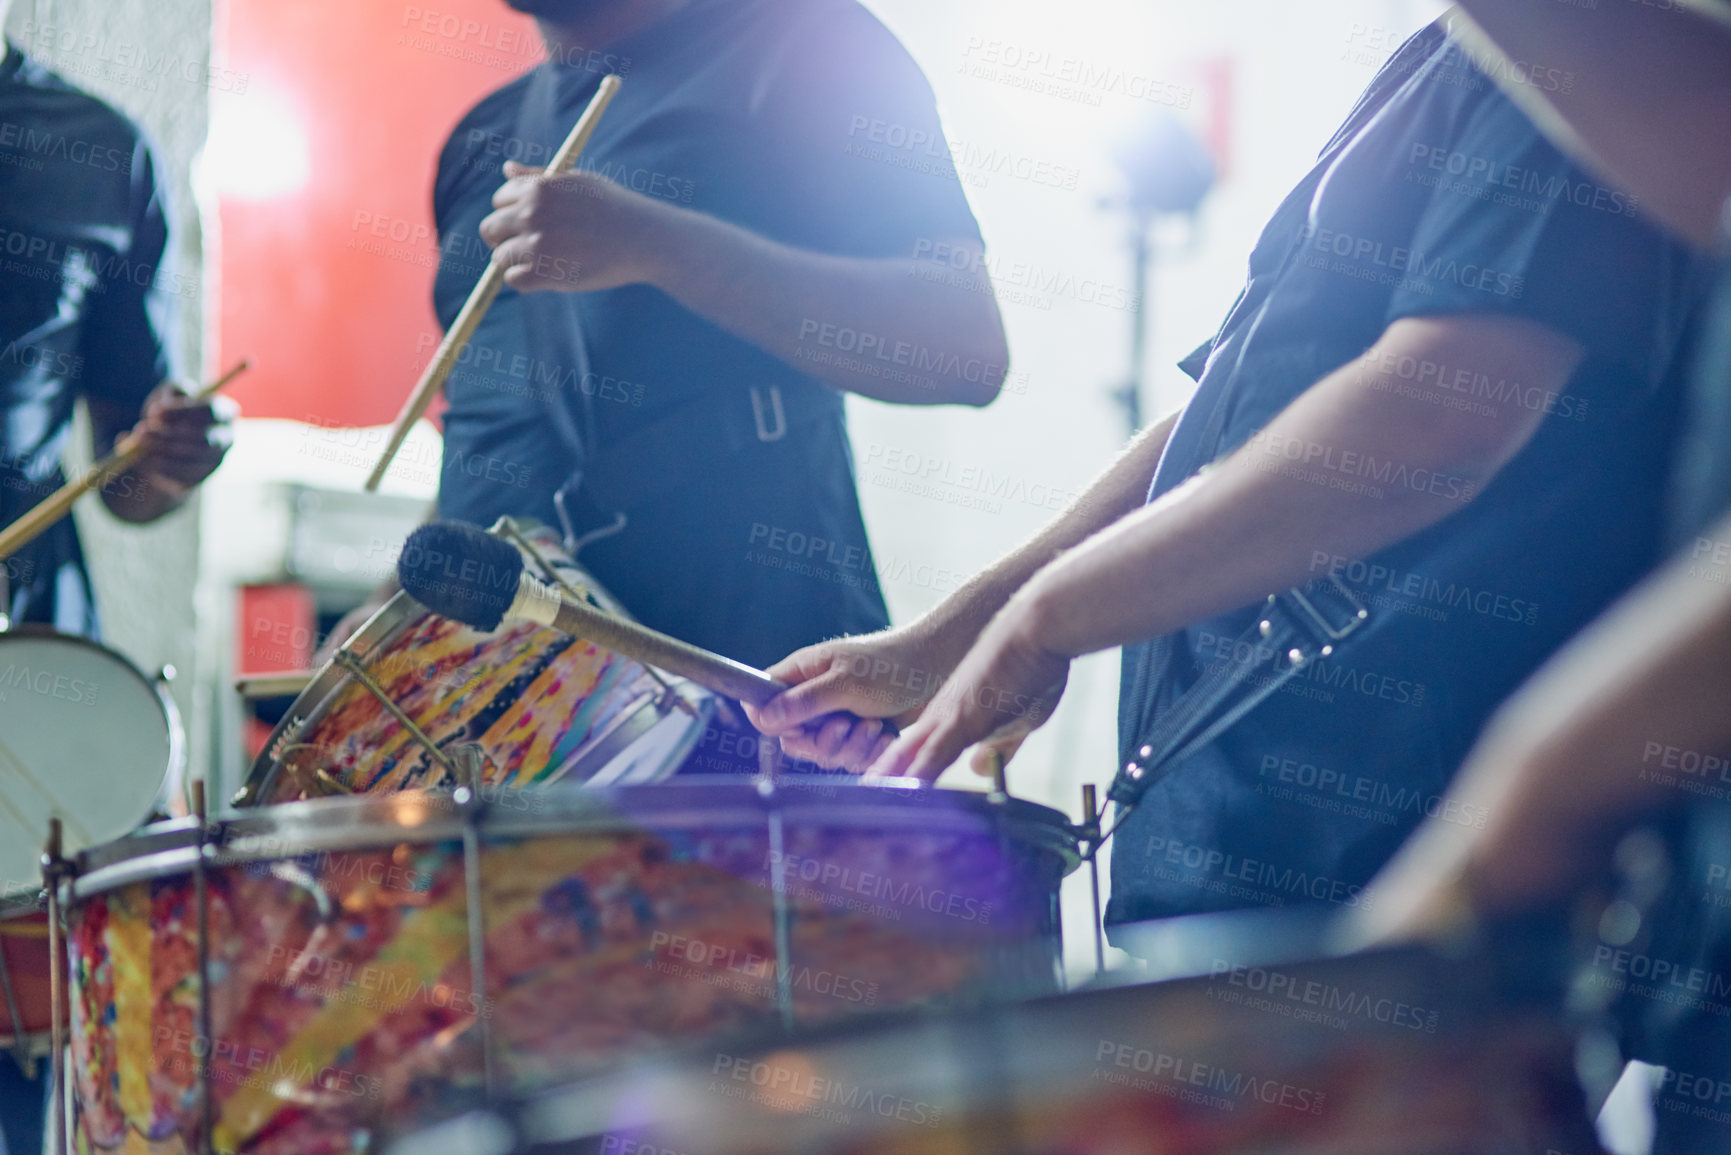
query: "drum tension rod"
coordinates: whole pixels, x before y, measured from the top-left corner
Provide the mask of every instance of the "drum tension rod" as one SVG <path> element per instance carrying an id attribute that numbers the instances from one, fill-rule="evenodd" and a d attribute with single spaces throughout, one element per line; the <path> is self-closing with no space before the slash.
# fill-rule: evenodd
<path id="1" fill-rule="evenodd" d="M 215 1150 L 216 1105 L 213 1084 L 215 1058 L 211 982 L 211 954 L 209 910 L 209 865 L 206 852 L 209 845 L 210 829 L 205 783 L 203 779 L 194 779 L 191 784 L 191 808 L 197 831 L 193 877 L 196 907 L 197 961 L 199 978 L 198 1015 L 198 1033 L 205 1043 L 206 1053 L 199 1069 L 200 1149 L 202 1155 L 212 1155 Z"/>
<path id="2" fill-rule="evenodd" d="M 508 518 L 501 518 L 494 528 L 530 555 L 549 582 L 576 602 L 590 603 L 589 590 L 572 585 L 545 556 L 537 546 L 517 528 L 515 522 Z M 699 717 L 696 708 L 682 697 L 658 670 L 645 664 L 639 663 L 646 672 L 662 689 L 661 706 L 671 705 L 693 718 Z"/>
<path id="3" fill-rule="evenodd" d="M 71 1113 L 70 1067 L 65 1054 L 67 1046 L 67 1026 L 60 1012 L 66 1001 L 65 986 L 67 979 L 60 964 L 64 947 L 61 925 L 62 912 L 59 891 L 62 881 L 72 876 L 72 866 L 63 855 L 63 831 L 61 818 L 49 818 L 49 834 L 41 860 L 42 873 L 48 896 L 51 1013 L 50 1018 L 51 1055 L 49 1068 L 52 1089 L 49 1151 L 59 1155 L 66 1155 L 68 1148 L 67 1124 Z"/>
<path id="4" fill-rule="evenodd" d="M 332 660 L 352 674 L 407 731 L 415 742 L 423 747 L 434 761 L 446 771 L 452 782 L 458 785 L 467 785 L 458 768 L 445 753 L 383 689 L 365 668 L 361 661 L 348 649 L 339 649 Z"/>
<path id="5" fill-rule="evenodd" d="M 1084 856 L 1090 871 L 1092 906 L 1092 927 L 1095 949 L 1097 975 L 1104 975 L 1106 971 L 1105 950 L 1098 853 L 1103 845 L 1101 814 L 1097 799 L 1097 790 L 1095 784 L 1083 784 L 1082 789 L 1083 822 L 1076 830 L 1077 838 L 1087 846 Z"/>

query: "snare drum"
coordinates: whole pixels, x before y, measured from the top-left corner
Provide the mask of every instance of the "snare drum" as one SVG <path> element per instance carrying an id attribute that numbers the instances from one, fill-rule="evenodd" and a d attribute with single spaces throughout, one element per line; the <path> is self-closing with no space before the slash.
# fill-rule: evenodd
<path id="1" fill-rule="evenodd" d="M 69 894 L 74 1080 L 81 1149 L 113 1150 L 149 1141 L 160 1151 L 194 1151 L 207 1101 L 217 1151 L 360 1152 L 376 1130 L 447 1116 L 494 1095 L 531 1091 L 681 1041 L 846 1019 L 897 1007 L 962 1005 L 1055 990 L 1059 972 L 1057 897 L 1060 878 L 1075 865 L 1074 842 L 1063 815 L 1028 803 L 896 782 L 681 780 L 654 786 L 490 792 L 479 807 L 435 791 L 308 801 L 250 812 L 201 834 L 188 823 L 169 823 L 80 856 Z M 197 863 L 204 862 L 206 940 L 200 948 Z"/>
<path id="2" fill-rule="evenodd" d="M 432 613 L 401 591 L 346 643 L 341 654 L 300 694 L 256 761 L 236 804 L 259 805 L 337 794 L 374 794 L 429 787 L 454 787 L 466 778 L 465 747 L 480 784 L 518 788 L 566 780 L 602 785 L 650 782 L 674 774 L 705 733 L 717 708 L 715 696 L 690 683 L 662 678 L 634 661 L 561 632 L 518 621 L 487 635 Z M 527 537 L 507 522 L 493 531 L 514 541 L 541 575 L 587 593 L 594 604 L 623 617 L 626 612 L 540 532 Z"/>
<path id="3" fill-rule="evenodd" d="M 184 746 L 178 713 L 160 681 L 152 682 L 124 657 L 93 641 L 31 626 L 0 633 L 0 895 L 27 893 L 41 889 L 40 858 L 46 842 L 50 817 L 62 819 L 64 848 L 70 852 L 116 839 L 144 822 L 159 805 L 185 812 L 179 793 L 184 769 Z"/>

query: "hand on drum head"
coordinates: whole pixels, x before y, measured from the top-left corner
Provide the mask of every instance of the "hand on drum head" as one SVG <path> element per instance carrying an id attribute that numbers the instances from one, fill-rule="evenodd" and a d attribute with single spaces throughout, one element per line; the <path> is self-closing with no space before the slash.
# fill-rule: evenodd
<path id="1" fill-rule="evenodd" d="M 762 707 L 744 706 L 749 719 L 763 733 L 779 737 L 786 753 L 827 766 L 861 771 L 883 753 L 895 735 L 879 719 L 891 719 L 902 725 L 912 721 L 941 684 L 948 666 L 910 630 L 901 630 L 828 642 L 802 649 L 769 669 L 768 674 L 793 687 Z"/>
<path id="2" fill-rule="evenodd" d="M 913 777 L 932 782 L 970 746 L 980 744 L 974 767 L 983 774 L 993 752 L 1008 760 L 1031 732 L 1052 716 L 1067 682 L 1070 658 L 1041 648 L 1032 638 L 1031 616 L 1014 600 L 989 625 L 935 698 L 926 705 L 919 717 L 867 770 L 868 776 Z"/>

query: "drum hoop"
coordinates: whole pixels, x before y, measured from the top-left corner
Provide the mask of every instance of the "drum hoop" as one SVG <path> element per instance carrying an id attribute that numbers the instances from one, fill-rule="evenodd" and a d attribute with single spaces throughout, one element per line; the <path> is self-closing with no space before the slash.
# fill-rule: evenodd
<path id="1" fill-rule="evenodd" d="M 37 623 L 27 623 L 0 632 L 0 646 L 13 639 L 52 640 L 96 651 L 120 664 L 128 675 L 135 679 L 151 698 L 162 707 L 164 696 L 163 689 L 158 681 L 152 679 L 122 653 L 93 639 L 74 634 L 65 633 Z M 161 709 L 169 734 L 171 760 L 175 756 L 176 748 L 184 739 L 177 740 L 174 724 L 178 716 L 178 710 Z"/>
<path id="2" fill-rule="evenodd" d="M 583 833 L 675 830 L 681 832 L 763 826 L 775 811 L 792 824 L 879 831 L 990 833 L 996 821 L 1025 848 L 1052 856 L 1066 875 L 1078 865 L 1075 838 L 1064 814 L 1019 798 L 995 801 L 978 792 L 934 789 L 912 780 L 889 780 L 869 786 L 817 778 L 785 780 L 766 795 L 753 780 L 693 776 L 675 782 L 590 789 L 566 788 L 497 791 L 479 820 L 480 830 L 490 840 Z M 209 866 L 231 867 L 321 853 L 386 849 L 407 843 L 426 845 L 460 842 L 465 822 L 449 791 L 415 791 L 277 804 L 219 822 L 204 851 Z M 196 821 L 177 820 L 148 826 L 136 834 L 81 853 L 69 896 L 74 903 L 136 882 L 189 873 L 198 859 Z M 832 797 L 800 798 L 803 791 L 874 791 L 845 804 Z M 623 795 L 632 805 L 614 805 Z"/>
<path id="3" fill-rule="evenodd" d="M 256 806 L 276 785 L 282 766 L 272 755 L 282 742 L 322 719 L 343 689 L 355 682 L 353 675 L 334 662 L 329 662 L 294 699 L 289 709 L 273 730 L 250 769 L 245 783 L 235 799 L 235 805 Z M 387 647 L 421 615 L 431 613 L 404 591 L 398 591 L 389 601 L 363 623 L 343 646 L 364 663 Z"/>
<path id="4" fill-rule="evenodd" d="M 14 640 L 52 641 L 93 651 L 119 666 L 123 675 L 135 681 L 154 703 L 163 723 L 168 747 L 167 755 L 155 778 L 150 802 L 137 821 L 145 820 L 161 801 L 166 785 L 172 781 L 177 770 L 184 771 L 186 752 L 186 739 L 180 714 L 163 682 L 152 679 L 122 653 L 94 639 L 63 632 L 39 623 L 25 623 L 0 632 L 0 648 Z M 0 896 L 0 917 L 4 917 L 7 900 L 19 897 L 15 894 Z"/>

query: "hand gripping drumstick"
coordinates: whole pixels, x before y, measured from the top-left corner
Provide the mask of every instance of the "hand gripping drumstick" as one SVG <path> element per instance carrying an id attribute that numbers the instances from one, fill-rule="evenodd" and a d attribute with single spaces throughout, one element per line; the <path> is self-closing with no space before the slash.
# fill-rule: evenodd
<path id="1" fill-rule="evenodd" d="M 494 255 L 397 417 L 386 446 L 363 488 L 368 492 L 376 491 L 414 424 L 423 415 L 503 287 L 508 268 Z M 623 82 L 619 75 L 605 76 L 571 133 L 545 168 L 545 177 L 559 176 L 574 165 L 606 109 Z"/>
<path id="2" fill-rule="evenodd" d="M 566 597 L 529 574 L 517 548 L 475 527 L 455 522 L 435 522 L 416 529 L 406 541 L 398 560 L 398 576 L 403 589 L 433 612 L 483 631 L 495 630 L 506 619 L 526 619 L 584 639 L 639 662 L 688 679 L 724 695 L 761 706 L 788 688 L 762 671 Z"/>
<path id="3" fill-rule="evenodd" d="M 79 498 L 135 464 L 144 452 L 144 440 L 135 432 L 131 432 L 119 440 L 111 454 L 94 464 L 81 476 L 67 483 L 0 532 L 0 560 L 9 557 L 66 516 Z M 216 380 L 188 398 L 190 403 L 199 404 L 209 400 L 249 367 L 249 362 L 243 360 Z"/>

